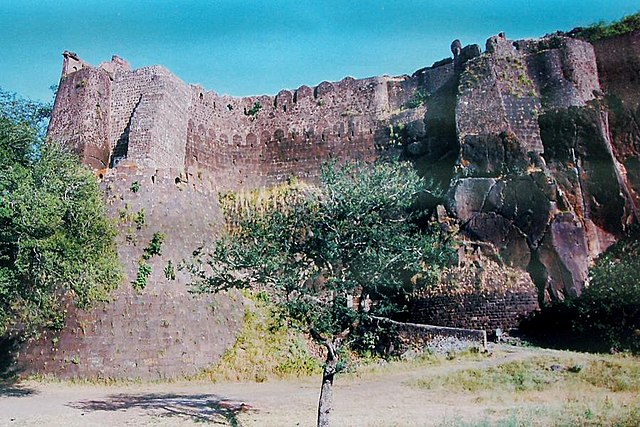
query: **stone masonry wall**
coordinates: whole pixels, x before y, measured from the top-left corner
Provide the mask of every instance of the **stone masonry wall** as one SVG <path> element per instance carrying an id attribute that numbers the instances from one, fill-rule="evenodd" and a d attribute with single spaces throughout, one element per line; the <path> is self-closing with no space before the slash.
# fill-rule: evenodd
<path id="1" fill-rule="evenodd" d="M 228 97 L 183 82 L 161 66 L 133 70 L 119 57 L 94 68 L 67 51 L 48 136 L 73 146 L 87 165 L 99 170 L 114 218 L 145 211 L 145 227 L 131 231 L 131 223 L 121 225 L 119 252 L 131 283 L 144 246 L 156 231 L 167 234 L 162 256 L 151 261 L 154 271 L 148 287 L 139 293 L 126 286 L 119 293 L 111 311 L 79 314 L 70 327 L 74 335 L 58 338 L 58 354 L 35 342 L 23 356 L 41 371 L 85 375 L 111 375 L 114 357 L 93 354 L 94 345 L 107 353 L 106 343 L 112 341 L 137 364 L 128 368 L 126 375 L 141 376 L 185 374 L 173 349 L 153 347 L 153 341 L 168 343 L 154 328 L 159 323 L 171 339 L 182 333 L 195 347 L 178 345 L 194 370 L 215 359 L 233 339 L 240 317 L 239 302 L 218 303 L 225 309 L 211 313 L 186 295 L 185 277 L 167 283 L 162 273 L 169 260 L 176 262 L 203 243 L 203 237 L 213 239 L 222 220 L 217 205 L 218 191 L 267 186 L 294 176 L 315 181 L 322 161 L 372 160 L 393 153 L 411 160 L 421 175 L 432 177 L 448 191 L 438 217 L 453 216 L 466 237 L 492 247 L 493 256 L 507 267 L 527 272 L 538 290 L 498 290 L 429 296 L 434 318 L 467 326 L 510 329 L 522 312 L 535 309 L 532 299 L 558 299 L 579 294 L 588 283 L 588 268 L 593 259 L 619 237 L 626 227 L 639 220 L 640 186 L 640 110 L 639 93 L 640 31 L 592 44 L 558 35 L 512 42 L 502 34 L 489 39 L 484 54 L 477 45 L 463 46 L 455 42 L 454 56 L 407 76 L 352 79 L 282 91 L 274 96 Z M 223 326 L 205 330 L 206 341 L 190 334 L 188 326 L 202 316 Z M 214 347 L 198 347 L 200 341 L 211 343 L 215 334 L 225 337 Z M 88 345 L 72 355 L 75 340 Z M 128 319 L 123 323 L 104 321 L 116 315 Z M 127 339 L 120 337 L 122 328 L 133 333 Z M 129 190 L 137 180 L 140 192 Z M 166 306 L 160 295 L 170 296 Z"/>
<path id="2" fill-rule="evenodd" d="M 171 168 L 184 170 L 188 114 L 191 101 L 191 94 L 188 86 L 171 74 L 156 74 L 141 95 L 130 119 L 128 135 L 127 163 L 144 167 L 163 169 Z"/>
<path id="3" fill-rule="evenodd" d="M 241 296 L 233 294 L 195 296 L 188 293 L 188 277 L 177 270 L 177 265 L 195 249 L 214 240 L 222 220 L 217 203 L 217 194 L 202 181 L 189 182 L 181 170 L 161 170 L 122 166 L 107 172 L 102 183 L 110 215 L 119 222 L 118 251 L 126 277 L 110 303 L 100 305 L 89 311 L 78 311 L 70 307 L 67 324 L 59 334 L 46 333 L 42 339 L 29 342 L 15 359 L 25 374 L 52 374 L 62 378 L 140 378 L 145 379 L 178 378 L 195 374 L 218 360 L 227 348 L 231 347 L 243 323 L 244 309 Z M 135 290 L 131 284 L 136 278 L 143 251 L 156 232 L 165 235 L 160 254 L 146 261 L 153 268 L 145 289 Z M 176 279 L 167 278 L 165 271 L 170 264 L 175 267 Z M 133 220 L 142 212 L 143 222 Z"/>
<path id="4" fill-rule="evenodd" d="M 276 95 L 240 98 L 222 96 L 193 87 L 187 141 L 186 168 L 191 175 L 209 175 L 222 188 L 256 187 L 273 184 L 294 175 L 304 179 L 317 178 L 322 163 L 330 159 L 371 161 L 389 146 L 389 124 L 391 120 L 403 123 L 422 122 L 422 115 L 401 115 L 397 114 L 415 91 L 417 81 L 406 76 L 397 78 L 381 77 L 358 80 L 348 77 L 337 83 L 324 82 L 314 88 L 303 86 L 294 91 L 284 90 Z"/>
<path id="5" fill-rule="evenodd" d="M 69 146 L 80 155 L 83 163 L 95 169 L 107 168 L 111 149 L 109 141 L 110 101 L 111 83 L 107 74 L 97 69 L 87 67 L 76 71 L 71 74 L 62 76 L 54 106 L 55 113 L 51 118 L 49 129 L 56 129 L 55 137 Z"/>
<path id="6" fill-rule="evenodd" d="M 126 157 L 128 153 L 129 134 L 131 122 L 134 111 L 141 99 L 143 91 L 156 79 L 158 75 L 165 75 L 170 74 L 162 67 L 156 66 L 154 67 L 148 67 L 136 70 L 124 70 L 115 73 L 114 79 L 112 85 L 110 133 L 109 138 L 112 154 L 111 162 L 109 167 L 114 167 L 114 156 L 118 156 L 118 160 L 123 157 Z"/>
<path id="7" fill-rule="evenodd" d="M 485 330 L 459 328 L 436 326 L 425 324 L 397 322 L 389 319 L 376 317 L 375 319 L 378 323 L 387 327 L 391 327 L 395 334 L 395 339 L 393 344 L 394 348 L 390 349 L 392 354 L 407 358 L 411 354 L 418 355 L 426 350 L 438 354 L 445 354 L 451 351 L 458 351 L 466 349 L 474 348 L 487 351 L 487 334 Z"/>
<path id="8" fill-rule="evenodd" d="M 486 330 L 492 332 L 499 328 L 504 331 L 516 329 L 524 318 L 539 308 L 537 292 L 535 287 L 528 292 L 514 292 L 509 290 L 504 293 L 455 295 L 441 295 L 417 300 L 413 305 L 411 318 L 414 323 L 480 330 Z"/>

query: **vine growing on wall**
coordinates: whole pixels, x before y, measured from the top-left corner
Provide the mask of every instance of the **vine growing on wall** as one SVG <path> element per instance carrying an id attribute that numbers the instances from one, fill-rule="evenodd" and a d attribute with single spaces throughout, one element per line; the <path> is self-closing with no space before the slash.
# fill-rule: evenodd
<path id="1" fill-rule="evenodd" d="M 259 101 L 256 101 L 250 109 L 248 110 L 245 109 L 245 115 L 253 117 L 256 117 L 259 112 L 263 107 Z"/>
<path id="2" fill-rule="evenodd" d="M 136 290 L 142 290 L 147 286 L 149 277 L 152 273 L 152 267 L 147 263 L 152 257 L 161 255 L 161 251 L 165 236 L 163 233 L 155 232 L 152 237 L 148 245 L 143 249 L 143 253 L 138 263 L 138 269 L 136 277 L 132 284 Z M 167 276 L 167 272 L 165 267 L 165 276 Z M 175 272 L 174 277 L 175 279 Z"/>

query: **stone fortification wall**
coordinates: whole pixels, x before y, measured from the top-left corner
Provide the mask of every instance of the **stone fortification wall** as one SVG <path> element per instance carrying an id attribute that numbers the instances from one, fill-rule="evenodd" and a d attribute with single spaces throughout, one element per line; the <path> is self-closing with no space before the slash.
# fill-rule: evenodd
<path id="1" fill-rule="evenodd" d="M 439 283 L 434 287 L 423 289 L 415 294 L 411 306 L 410 321 L 416 323 L 487 331 L 492 335 L 497 328 L 506 331 L 517 329 L 521 321 L 531 313 L 539 309 L 539 291 L 527 273 L 518 268 L 509 267 L 497 251 L 495 244 L 466 242 L 458 250 L 459 260 L 458 266 L 445 271 Z"/>
<path id="2" fill-rule="evenodd" d="M 42 339 L 30 342 L 21 351 L 16 360 L 25 373 L 52 374 L 62 378 L 137 378 L 148 379 L 181 377 L 195 374 L 218 360 L 227 348 L 231 347 L 243 323 L 244 309 L 241 296 L 233 294 L 194 296 L 188 292 L 188 278 L 176 268 L 196 248 L 215 239 L 222 218 L 216 203 L 217 194 L 204 182 L 189 182 L 181 170 L 161 170 L 122 166 L 106 173 L 102 182 L 110 215 L 119 222 L 118 251 L 126 276 L 124 283 L 113 296 L 113 301 L 88 311 L 70 310 L 66 327 L 58 334 L 46 333 Z M 133 287 L 145 249 L 155 233 L 161 233 L 164 237 L 160 255 L 155 255 L 145 262 L 153 269 L 143 290 Z M 174 267 L 175 279 L 167 277 L 170 265 Z"/>
<path id="3" fill-rule="evenodd" d="M 376 154 L 376 144 L 384 145 L 384 121 L 390 117 L 390 108 L 387 77 L 359 80 L 349 78 L 337 83 L 324 82 L 314 89 L 304 86 L 294 91 L 285 90 L 274 96 L 239 98 L 220 96 L 194 89 L 187 138 L 187 151 L 186 166 L 191 174 L 208 173 L 223 187 L 253 187 L 271 184 L 293 175 L 309 178 L 317 176 L 321 164 L 330 158 L 372 160 Z"/>
<path id="4" fill-rule="evenodd" d="M 425 324 L 397 322 L 386 318 L 375 317 L 374 319 L 380 324 L 393 330 L 395 334 L 395 341 L 389 349 L 391 354 L 407 358 L 418 356 L 426 351 L 437 354 L 447 354 L 453 352 L 470 349 L 487 350 L 487 332 L 483 330 L 436 326 Z"/>
<path id="5" fill-rule="evenodd" d="M 128 156 L 129 140 L 129 136 L 134 112 L 141 100 L 143 93 L 161 76 L 167 77 L 171 74 L 164 67 L 156 66 L 133 70 L 125 70 L 115 73 L 112 84 L 112 96 L 110 102 L 111 111 L 110 132 L 110 144 L 112 151 L 109 167 L 117 166 L 117 163 Z"/>
<path id="6" fill-rule="evenodd" d="M 160 66 L 133 70 L 118 57 L 95 68 L 66 52 L 63 74 L 48 134 L 73 146 L 86 164 L 101 171 L 114 218 L 145 210 L 145 227 L 130 233 L 131 224 L 123 225 L 119 248 L 130 282 L 134 280 L 142 249 L 156 231 L 166 233 L 166 252 L 150 261 L 154 271 L 147 287 L 140 293 L 127 287 L 120 292 L 112 312 L 77 315 L 93 326 L 112 316 L 137 316 L 144 311 L 149 322 L 130 320 L 125 324 L 105 322 L 80 339 L 78 334 L 64 343 L 97 338 L 77 355 L 80 361 L 97 360 L 89 348 L 116 337 L 117 346 L 153 352 L 154 325 L 165 319 L 160 308 L 174 314 L 168 324 L 193 324 L 205 312 L 183 313 L 176 307 L 191 304 L 185 295 L 185 277 L 167 283 L 161 273 L 169 259 L 177 261 L 202 244 L 203 236 L 213 237 L 221 220 L 216 200 L 218 191 L 267 186 L 293 175 L 313 181 L 323 160 L 371 160 L 391 152 L 412 160 L 418 171 L 449 189 L 437 218 L 453 217 L 468 238 L 485 243 L 505 267 L 527 272 L 537 287 L 538 301 L 577 295 L 588 282 L 587 270 L 592 260 L 617 238 L 630 223 L 637 222 L 640 199 L 640 109 L 638 75 L 640 60 L 640 31 L 592 44 L 558 35 L 532 40 L 511 41 L 502 34 L 488 40 L 484 54 L 477 45 L 463 47 L 458 40 L 451 45 L 454 56 L 407 76 L 352 79 L 283 91 L 274 96 L 228 97 L 185 83 Z M 526 291 L 487 287 L 493 292 L 444 293 L 450 300 L 432 300 L 434 323 L 508 329 L 515 325 L 520 310 L 534 310 L 532 284 Z M 100 369 L 70 364 L 34 343 L 30 358 L 53 372 L 96 372 Z M 180 375 L 176 353 L 168 357 L 147 357 L 130 375 Z M 228 341 L 216 347 L 196 347 L 191 354 L 194 367 L 202 367 L 209 354 L 214 360 Z M 208 319 L 234 331 L 236 305 L 230 303 L 226 314 L 207 313 Z M 140 331 L 137 338 L 148 343 L 136 348 L 131 341 L 119 341 L 119 328 Z M 172 295 L 169 309 L 150 297 L 153 293 Z M 135 180 L 141 185 L 139 194 L 129 190 Z M 168 336 L 189 330 L 177 325 Z M 466 311 L 450 316 L 461 303 Z M 184 341 L 200 342 L 193 335 Z M 132 349 L 129 359 L 138 359 Z"/>
<path id="7" fill-rule="evenodd" d="M 493 332 L 499 329 L 506 331 L 518 329 L 520 322 L 533 312 L 539 308 L 536 289 L 532 288 L 527 292 L 516 292 L 508 291 L 504 293 L 482 294 L 477 293 L 464 295 L 440 295 L 418 300 L 413 304 L 411 319 L 416 323 L 469 329 L 482 330 Z"/>
<path id="8" fill-rule="evenodd" d="M 128 137 L 126 163 L 145 167 L 163 169 L 172 168 L 183 170 L 185 162 L 186 138 L 188 122 L 188 113 L 191 102 L 191 94 L 188 86 L 170 73 L 154 74 L 151 81 L 142 93 L 130 119 Z"/>
<path id="9" fill-rule="evenodd" d="M 80 155 L 83 163 L 95 169 L 106 168 L 109 163 L 110 150 L 109 133 L 111 83 L 107 74 L 98 69 L 86 67 L 67 75 L 62 76 L 54 105 L 54 110 L 57 114 L 53 114 L 48 128 L 57 130 L 54 137 L 50 132 L 50 136 L 63 142 L 69 146 Z"/>
<path id="10" fill-rule="evenodd" d="M 60 93 L 73 92 L 73 79 L 84 78 L 79 73 L 91 75 L 105 86 L 93 91 L 100 94 L 105 113 L 100 117 L 100 125 L 83 119 L 88 106 L 78 102 L 77 97 L 61 97 L 48 133 L 53 138 L 78 141 L 86 140 L 102 149 L 100 162 L 89 165 L 96 168 L 115 167 L 121 162 L 144 167 L 167 168 L 182 168 L 191 175 L 209 178 L 221 189 L 270 185 L 294 174 L 304 178 L 317 176 L 321 163 L 330 159 L 373 160 L 380 152 L 391 148 L 389 125 L 415 123 L 418 129 L 423 129 L 424 106 L 404 108 L 417 90 L 436 91 L 452 68 L 424 70 L 420 76 L 380 77 L 359 80 L 346 78 L 339 82 L 324 82 L 315 87 L 303 86 L 294 91 L 284 90 L 276 95 L 238 98 L 208 92 L 197 86 L 189 86 L 162 67 L 157 66 L 134 70 L 119 66 L 119 58 L 96 69 L 82 62 L 82 68 L 62 78 Z M 89 146 L 76 145 L 75 150 L 88 156 Z M 88 103 L 98 99 L 93 92 L 83 95 Z M 83 126 L 100 137 L 80 131 Z"/>

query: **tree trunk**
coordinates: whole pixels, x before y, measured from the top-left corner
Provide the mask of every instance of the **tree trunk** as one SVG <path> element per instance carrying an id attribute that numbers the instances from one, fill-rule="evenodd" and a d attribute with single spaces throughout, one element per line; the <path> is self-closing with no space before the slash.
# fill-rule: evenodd
<path id="1" fill-rule="evenodd" d="M 332 387 L 338 361 L 333 349 L 328 349 L 327 359 L 323 371 L 323 375 L 318 407 L 318 412 L 317 427 L 329 427 L 329 416 L 332 409 L 332 404 L 333 398 Z"/>

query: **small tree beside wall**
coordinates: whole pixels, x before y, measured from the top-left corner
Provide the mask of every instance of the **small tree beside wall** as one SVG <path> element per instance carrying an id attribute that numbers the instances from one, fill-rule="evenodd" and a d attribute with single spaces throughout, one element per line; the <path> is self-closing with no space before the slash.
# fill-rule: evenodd
<path id="1" fill-rule="evenodd" d="M 198 251 L 189 266 L 195 292 L 218 292 L 234 288 L 257 288 L 267 291 L 282 310 L 289 324 L 305 332 L 327 349 L 318 408 L 318 426 L 328 426 L 332 405 L 332 384 L 341 364 L 341 352 L 357 327 L 371 315 L 388 315 L 408 310 L 408 298 L 418 283 L 429 284 L 439 277 L 440 270 L 452 261 L 454 253 L 444 236 L 435 228 L 421 229 L 414 223 L 419 213 L 415 208 L 415 200 L 424 189 L 423 182 L 408 164 L 397 162 L 382 162 L 372 166 L 351 164 L 340 167 L 333 165 L 324 168 L 320 186 L 312 186 L 294 181 L 270 190 L 221 196 L 222 209 L 227 214 L 228 232 L 211 250 Z"/>

